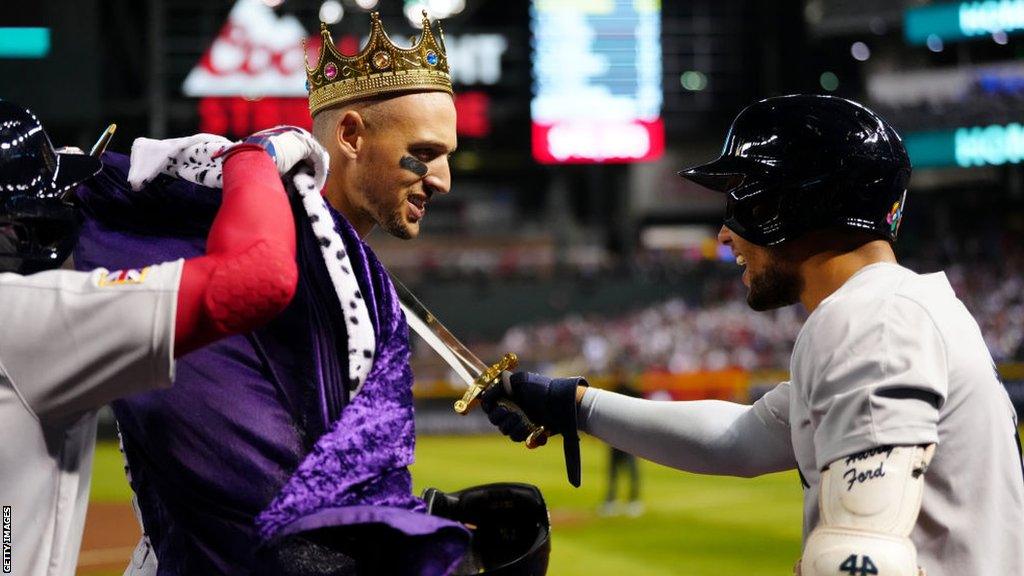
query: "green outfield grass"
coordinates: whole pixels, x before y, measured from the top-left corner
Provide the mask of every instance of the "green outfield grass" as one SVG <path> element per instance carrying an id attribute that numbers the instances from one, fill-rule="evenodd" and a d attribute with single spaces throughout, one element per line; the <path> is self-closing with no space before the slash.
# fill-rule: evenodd
<path id="1" fill-rule="evenodd" d="M 680 575 L 691 576 L 741 574 L 748 576 L 789 574 L 800 548 L 801 490 L 796 472 L 778 474 L 751 480 L 690 475 L 645 462 L 641 464 L 645 512 L 639 518 L 598 516 L 597 511 L 605 492 L 606 449 L 594 439 L 583 440 L 583 486 L 576 490 L 566 482 L 559 438 L 548 446 L 531 452 L 498 436 L 472 437 L 424 437 L 419 440 L 413 476 L 417 493 L 430 485 L 447 491 L 494 481 L 521 481 L 539 485 L 545 496 L 554 520 L 551 576 L 583 576 L 616 575 L 647 576 Z M 116 445 L 103 443 L 97 449 L 92 494 L 94 501 L 128 501 L 129 497 Z"/>
<path id="2" fill-rule="evenodd" d="M 487 482 L 515 480 L 540 485 L 554 519 L 552 562 L 548 573 L 553 576 L 631 575 L 635 576 L 743 574 L 747 576 L 789 574 L 800 551 L 801 490 L 797 473 L 776 474 L 756 479 L 724 478 L 687 474 L 646 462 L 641 464 L 645 513 L 637 518 L 600 516 L 596 512 L 604 496 L 607 449 L 594 439 L 583 440 L 583 485 L 576 490 L 565 479 L 560 439 L 555 438 L 550 446 L 531 451 L 497 437 L 421 438 L 413 473 L 416 491 L 431 486 L 449 490 Z"/>
<path id="3" fill-rule="evenodd" d="M 92 482 L 90 496 L 90 500 L 96 502 L 131 502 L 131 491 L 126 480 L 124 470 L 124 460 L 115 442 L 101 442 L 97 444 L 94 457 Z"/>
<path id="4" fill-rule="evenodd" d="M 801 491 L 795 471 L 748 480 L 687 474 L 642 461 L 641 467 L 645 513 L 639 518 L 598 516 L 597 510 L 604 496 L 607 449 L 594 439 L 583 439 L 583 486 L 574 490 L 565 479 L 559 438 L 550 446 L 531 451 L 496 436 L 472 437 L 422 437 L 419 441 L 413 475 L 417 493 L 430 486 L 449 491 L 487 482 L 522 481 L 541 486 L 554 520 L 551 576 L 577 576 L 628 575 L 632 576 L 789 575 L 800 548 Z M 121 457 L 115 444 L 107 443 L 97 447 L 91 498 L 97 501 L 128 503 L 130 494 L 123 476 Z M 88 576 L 120 576 L 121 572 L 92 572 Z M 1018 431 L 1024 437 L 1024 426 Z"/>

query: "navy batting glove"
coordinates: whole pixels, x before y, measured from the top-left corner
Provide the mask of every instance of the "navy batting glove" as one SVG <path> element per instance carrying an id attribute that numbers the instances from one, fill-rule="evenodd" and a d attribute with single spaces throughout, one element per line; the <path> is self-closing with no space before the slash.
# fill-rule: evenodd
<path id="1" fill-rule="evenodd" d="M 497 427 L 501 432 L 515 442 L 522 442 L 527 439 L 531 431 L 530 422 L 520 409 L 507 398 L 502 386 L 493 386 L 480 396 L 481 405 L 491 423 Z"/>
<path id="2" fill-rule="evenodd" d="M 517 372 L 508 377 L 508 390 L 496 386 L 486 392 L 481 398 L 481 404 L 491 422 L 514 441 L 519 442 L 525 440 L 530 432 L 530 422 L 545 427 L 550 433 L 563 435 L 563 448 L 569 482 L 578 488 L 581 480 L 576 394 L 577 385 L 588 386 L 583 378 L 552 379 L 542 375 L 528 372 Z M 510 405 L 502 398 L 510 398 L 515 404 Z"/>

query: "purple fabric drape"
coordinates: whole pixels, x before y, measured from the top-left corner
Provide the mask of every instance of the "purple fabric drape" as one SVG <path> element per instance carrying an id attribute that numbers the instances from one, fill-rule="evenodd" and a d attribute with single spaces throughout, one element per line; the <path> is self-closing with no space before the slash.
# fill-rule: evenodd
<path id="1" fill-rule="evenodd" d="M 386 270 L 343 218 L 335 213 L 336 223 L 348 251 L 375 328 L 377 343 L 375 363 L 360 393 L 348 400 L 345 325 L 337 320 L 340 306 L 330 287 L 325 266 L 302 218 L 298 217 L 300 277 L 296 298 L 280 317 L 251 334 L 229 338 L 179 359 L 174 387 L 121 400 L 114 405 L 145 526 L 159 558 L 161 576 L 207 573 L 250 574 L 255 547 L 277 538 L 319 528 L 368 525 L 385 526 L 394 537 L 393 551 L 409 575 L 446 574 L 455 567 L 468 545 L 468 533 L 459 525 L 424 513 L 423 503 L 412 495 L 408 466 L 413 460 L 415 443 L 407 326 Z M 206 232 L 219 204 L 219 191 L 160 176 L 141 191 L 132 192 L 126 182 L 128 158 L 106 153 L 104 173 L 78 191 L 86 217 L 75 261 L 79 269 L 132 267 L 202 254 Z"/>

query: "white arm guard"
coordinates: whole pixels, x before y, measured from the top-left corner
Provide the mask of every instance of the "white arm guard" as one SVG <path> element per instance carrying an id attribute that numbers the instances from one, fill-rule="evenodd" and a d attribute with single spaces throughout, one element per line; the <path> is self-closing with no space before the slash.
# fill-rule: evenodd
<path id="1" fill-rule="evenodd" d="M 820 521 L 807 540 L 800 566 L 800 576 L 917 576 L 925 573 L 917 567 L 917 551 L 909 536 L 915 524 L 920 509 L 924 483 L 923 475 L 936 449 L 934 444 L 925 447 L 886 447 L 874 449 L 835 461 L 822 473 L 819 504 Z"/>

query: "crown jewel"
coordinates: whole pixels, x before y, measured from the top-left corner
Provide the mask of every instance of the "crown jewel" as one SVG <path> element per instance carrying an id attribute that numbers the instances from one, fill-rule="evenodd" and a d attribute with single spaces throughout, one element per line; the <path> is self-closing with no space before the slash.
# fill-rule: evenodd
<path id="1" fill-rule="evenodd" d="M 423 10 L 423 30 L 418 40 L 409 48 L 402 48 L 394 44 L 385 32 L 378 12 L 371 13 L 371 31 L 366 45 L 357 55 L 345 56 L 338 51 L 325 23 L 321 23 L 322 46 L 317 64 L 313 69 L 306 62 L 307 84 L 311 116 L 328 107 L 370 97 L 414 91 L 434 91 L 453 92 L 442 32 L 439 24 L 436 37 L 432 29 L 427 12 Z"/>

